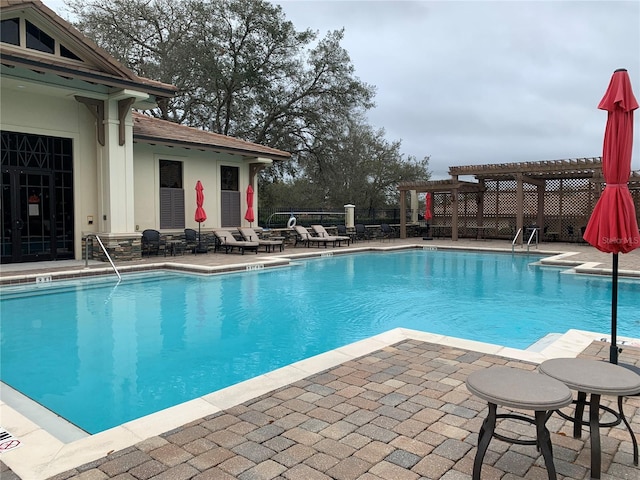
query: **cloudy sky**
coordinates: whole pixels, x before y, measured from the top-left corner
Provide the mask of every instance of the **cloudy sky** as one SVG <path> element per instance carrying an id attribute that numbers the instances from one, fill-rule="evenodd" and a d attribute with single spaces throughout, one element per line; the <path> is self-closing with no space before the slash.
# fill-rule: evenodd
<path id="1" fill-rule="evenodd" d="M 596 109 L 616 68 L 628 68 L 636 97 L 640 99 L 640 1 L 475 1 L 272 0 L 280 5 L 298 30 L 310 28 L 324 36 L 328 31 L 345 28 L 345 36 L 342 45 L 348 51 L 359 79 L 376 87 L 376 107 L 368 115 L 372 126 L 385 129 L 389 141 L 402 140 L 402 153 L 418 157 L 429 156 L 433 179 L 448 178 L 448 166 L 601 156 L 606 113 Z M 638 111 L 635 121 L 636 138 L 632 169 L 640 170 L 640 132 Z M 60 13 L 64 4 L 62 0 L 44 0 L 45 4 Z"/>

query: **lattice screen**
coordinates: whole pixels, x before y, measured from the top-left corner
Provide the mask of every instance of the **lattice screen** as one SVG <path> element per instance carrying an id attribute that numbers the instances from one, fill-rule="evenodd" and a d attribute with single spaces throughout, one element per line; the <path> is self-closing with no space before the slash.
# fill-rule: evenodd
<path id="1" fill-rule="evenodd" d="M 569 179 L 547 180 L 543 198 L 543 224 L 538 226 L 542 228 L 542 240 L 582 241 L 582 235 L 597 201 L 602 187 L 588 179 L 575 178 Z M 492 180 L 485 183 L 486 189 L 482 198 L 482 219 L 483 233 L 486 237 L 510 239 L 515 235 L 517 223 L 517 182 L 513 180 Z M 460 192 L 458 199 L 458 233 L 460 238 L 474 238 L 477 234 L 478 220 L 479 192 Z M 433 194 L 434 226 L 440 226 L 442 236 L 450 235 L 452 212 L 452 195 L 448 192 L 437 192 Z M 524 183 L 524 217 L 523 225 L 527 227 L 538 223 L 538 189 L 536 185 Z M 631 192 L 640 225 L 640 189 L 632 189 Z"/>

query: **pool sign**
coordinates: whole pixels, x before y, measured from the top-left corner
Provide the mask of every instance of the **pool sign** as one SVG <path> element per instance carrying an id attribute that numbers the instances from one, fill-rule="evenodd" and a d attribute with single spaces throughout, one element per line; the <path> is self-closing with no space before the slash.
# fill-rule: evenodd
<path id="1" fill-rule="evenodd" d="M 0 428 L 0 454 L 16 448 L 22 445 L 20 440 L 16 439 L 13 435 L 1 427 Z"/>

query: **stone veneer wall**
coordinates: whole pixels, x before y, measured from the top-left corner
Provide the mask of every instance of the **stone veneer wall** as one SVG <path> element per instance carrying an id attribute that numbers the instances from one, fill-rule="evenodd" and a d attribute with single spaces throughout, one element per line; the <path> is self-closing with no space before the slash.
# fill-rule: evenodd
<path id="1" fill-rule="evenodd" d="M 112 236 L 106 234 L 99 235 L 102 242 L 113 261 L 126 261 L 139 260 L 142 258 L 141 245 L 141 235 L 137 234 L 133 236 L 129 235 L 124 235 Z M 91 236 L 89 237 L 83 236 L 82 241 L 82 258 L 85 259 L 87 243 L 88 241 L 88 258 L 91 260 L 96 260 L 108 262 L 107 258 L 95 237 Z"/>

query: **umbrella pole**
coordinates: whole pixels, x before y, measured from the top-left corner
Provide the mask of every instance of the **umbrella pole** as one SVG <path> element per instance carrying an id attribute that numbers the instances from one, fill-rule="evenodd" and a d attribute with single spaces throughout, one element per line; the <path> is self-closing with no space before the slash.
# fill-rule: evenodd
<path id="1" fill-rule="evenodd" d="M 613 253 L 613 260 L 612 293 L 612 303 L 611 318 L 612 328 L 610 352 L 610 363 L 614 364 L 618 363 L 617 331 L 617 308 L 618 286 L 618 253 Z"/>
<path id="2" fill-rule="evenodd" d="M 197 222 L 199 223 L 198 238 L 198 249 L 197 247 L 198 252 L 196 253 L 202 253 L 201 234 L 201 222 Z"/>

